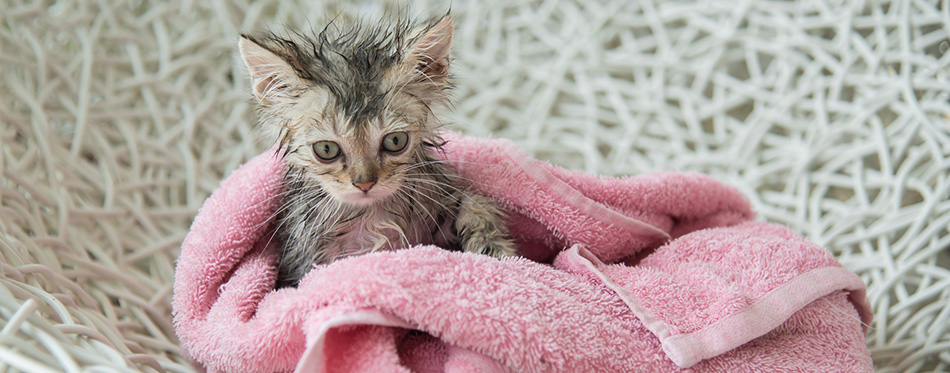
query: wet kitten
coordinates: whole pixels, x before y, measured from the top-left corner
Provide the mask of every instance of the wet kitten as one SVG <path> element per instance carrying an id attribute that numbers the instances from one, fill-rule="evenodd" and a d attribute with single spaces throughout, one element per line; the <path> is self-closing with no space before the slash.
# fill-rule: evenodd
<path id="1" fill-rule="evenodd" d="M 501 257 L 514 254 L 514 246 L 508 238 L 501 209 L 490 199 L 472 193 L 457 179 L 450 167 L 432 156 L 444 143 L 436 129 L 441 126 L 432 109 L 448 104 L 449 52 L 453 26 L 450 16 L 420 26 L 402 20 L 389 26 L 354 27 L 340 31 L 331 26 L 314 35 L 295 34 L 291 39 L 274 35 L 242 36 L 238 47 L 250 73 L 253 93 L 260 104 L 260 127 L 276 137 L 286 159 L 286 195 L 277 216 L 276 238 L 281 249 L 277 286 L 294 286 L 316 264 L 323 264 L 345 256 L 426 244 Z"/>

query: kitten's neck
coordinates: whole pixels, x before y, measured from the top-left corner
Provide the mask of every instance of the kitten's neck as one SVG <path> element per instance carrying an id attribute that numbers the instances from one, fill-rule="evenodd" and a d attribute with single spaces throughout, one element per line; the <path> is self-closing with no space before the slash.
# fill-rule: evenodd
<path id="1" fill-rule="evenodd" d="M 456 247 L 458 237 L 453 226 L 459 206 L 460 191 L 453 185 L 450 170 L 440 163 L 427 160 L 424 167 L 412 173 L 412 177 L 405 180 L 398 191 L 371 204 L 361 205 L 339 200 L 306 179 L 292 177 L 292 171 L 288 173 L 288 190 L 281 213 L 278 229 L 282 248 L 281 278 L 293 283 L 302 276 L 311 265 L 328 263 L 340 258 L 381 250 L 397 249 L 422 244 L 435 244 L 442 247 Z"/>

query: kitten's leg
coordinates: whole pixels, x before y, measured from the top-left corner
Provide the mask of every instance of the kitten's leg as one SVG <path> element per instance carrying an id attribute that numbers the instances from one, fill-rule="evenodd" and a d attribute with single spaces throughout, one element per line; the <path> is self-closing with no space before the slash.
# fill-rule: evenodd
<path id="1" fill-rule="evenodd" d="M 515 255 L 515 247 L 513 243 L 508 237 L 508 230 L 503 217 L 505 212 L 492 200 L 486 197 L 470 193 L 466 193 L 461 196 L 458 217 L 455 223 L 455 228 L 459 235 L 462 251 L 484 254 L 499 258 Z"/>

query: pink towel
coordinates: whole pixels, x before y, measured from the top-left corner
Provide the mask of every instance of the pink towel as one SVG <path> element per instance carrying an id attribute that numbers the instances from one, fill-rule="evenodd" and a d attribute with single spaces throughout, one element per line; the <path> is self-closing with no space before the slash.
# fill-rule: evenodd
<path id="1" fill-rule="evenodd" d="M 183 246 L 176 272 L 173 304 L 176 329 L 185 352 L 210 371 L 253 372 L 275 371 L 380 372 L 438 371 L 595 372 L 630 371 L 769 371 L 778 370 L 871 371 L 871 360 L 864 339 L 871 315 L 862 280 L 842 267 L 825 251 L 784 227 L 755 221 L 747 201 L 736 190 L 696 173 L 663 173 L 616 179 L 588 175 L 536 161 L 509 141 L 478 139 L 449 134 L 445 156 L 478 191 L 497 200 L 510 211 L 509 226 L 523 258 L 499 259 L 423 246 L 350 258 L 315 268 L 297 287 L 274 291 L 276 250 L 269 242 L 283 165 L 273 152 L 261 154 L 233 173 L 203 205 Z"/>

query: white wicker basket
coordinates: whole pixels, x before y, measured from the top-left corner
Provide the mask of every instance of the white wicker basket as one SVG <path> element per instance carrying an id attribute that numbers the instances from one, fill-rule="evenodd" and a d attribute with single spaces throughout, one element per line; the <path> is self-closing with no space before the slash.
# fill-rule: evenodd
<path id="1" fill-rule="evenodd" d="M 450 5 L 458 26 L 452 52 L 458 85 L 454 128 L 468 133 L 513 139 L 539 158 L 586 171 L 613 175 L 662 170 L 701 170 L 736 186 L 749 196 L 763 219 L 787 224 L 828 249 L 866 281 L 876 317 L 867 341 L 879 371 L 949 371 L 950 363 L 950 71 L 950 3 L 943 1 L 584 1 L 455 1 Z M 193 371 L 175 340 L 169 304 L 175 257 L 195 211 L 226 173 L 268 145 L 256 138 L 242 68 L 233 57 L 237 32 L 269 26 L 320 24 L 338 13 L 365 13 L 380 6 L 369 3 L 339 5 L 310 1 L 60 1 L 0 0 L 0 353 L 0 371 Z M 447 1 L 412 7 L 419 14 L 439 14 L 449 8 Z"/>

